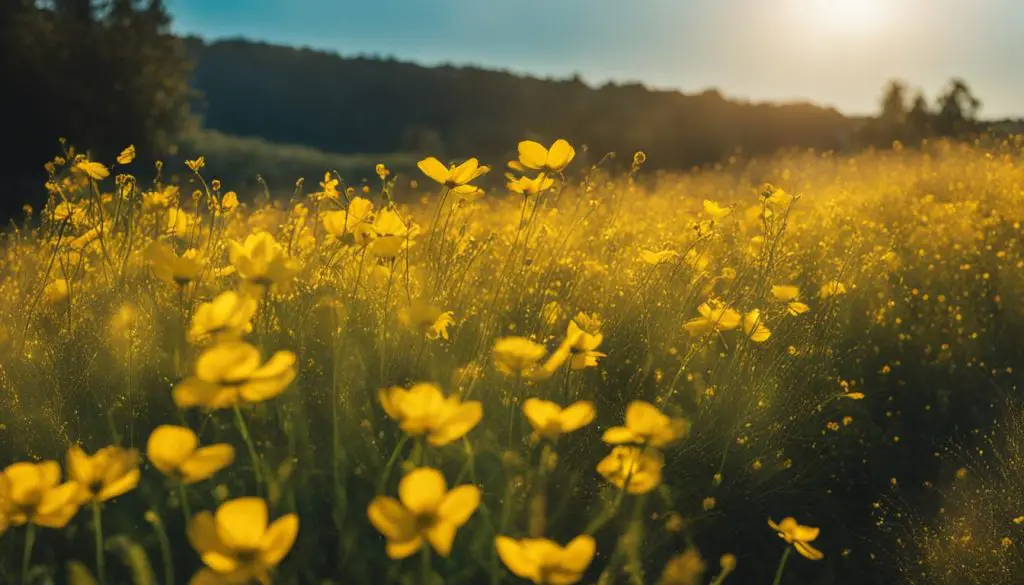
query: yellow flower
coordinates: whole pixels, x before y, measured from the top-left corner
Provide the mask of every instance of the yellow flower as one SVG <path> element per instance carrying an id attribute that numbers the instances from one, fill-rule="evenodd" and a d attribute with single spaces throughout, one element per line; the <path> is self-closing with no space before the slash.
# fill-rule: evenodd
<path id="1" fill-rule="evenodd" d="M 339 193 L 337 189 L 339 183 L 339 179 L 333 178 L 329 172 L 325 172 L 323 180 L 319 184 L 321 191 L 313 194 L 315 198 L 320 201 L 327 200 L 335 200 L 339 199 Z"/>
<path id="2" fill-rule="evenodd" d="M 118 164 L 125 165 L 129 164 L 135 159 L 136 155 L 136 151 L 134 145 L 130 145 L 122 151 L 116 159 Z"/>
<path id="3" fill-rule="evenodd" d="M 390 172 L 387 168 L 383 163 L 377 163 L 375 167 L 375 171 L 378 176 L 383 180 L 390 175 Z"/>
<path id="4" fill-rule="evenodd" d="M 785 207 L 789 205 L 794 199 L 792 195 L 780 188 L 774 187 L 769 187 L 769 189 L 765 191 L 764 195 L 766 203 L 772 206 Z"/>
<path id="5" fill-rule="evenodd" d="M 778 533 L 778 536 L 794 546 L 798 553 L 811 560 L 819 560 L 823 558 L 823 553 L 812 546 L 809 543 L 817 538 L 820 532 L 819 528 L 801 525 L 792 517 L 787 517 L 777 524 L 770 517 L 767 524 Z"/>
<path id="6" fill-rule="evenodd" d="M 771 331 L 765 325 L 758 309 L 754 309 L 746 314 L 743 319 L 743 329 L 745 333 L 753 342 L 760 343 L 765 341 L 771 337 Z"/>
<path id="7" fill-rule="evenodd" d="M 459 165 L 453 165 L 446 168 L 437 158 L 429 157 L 418 162 L 419 169 L 430 178 L 456 193 L 469 193 L 478 189 L 468 183 L 489 172 L 490 168 L 486 166 L 480 166 L 477 158 L 471 158 Z"/>
<path id="8" fill-rule="evenodd" d="M 5 468 L 0 476 L 0 508 L 4 513 L 0 515 L 4 520 L 14 526 L 19 526 L 28 523 L 51 528 L 63 528 L 77 512 L 80 504 L 79 495 L 80 486 L 74 480 L 60 484 L 61 466 L 55 461 L 43 461 L 38 463 L 26 462 L 15 463 Z"/>
<path id="9" fill-rule="evenodd" d="M 592 561 L 596 551 L 596 542 L 590 535 L 583 535 L 576 538 L 563 547 L 551 540 L 540 538 L 530 538 L 518 540 L 506 536 L 498 535 L 494 541 L 499 556 L 510 572 L 537 585 L 571 585 L 580 581 L 584 572 Z"/>
<path id="10" fill-rule="evenodd" d="M 372 236 L 370 223 L 374 209 L 372 202 L 362 197 L 354 197 L 349 203 L 348 207 L 344 210 L 325 212 L 323 216 L 322 222 L 327 232 L 337 238 L 343 238 L 348 237 L 352 238 L 355 244 L 361 247 L 369 243 L 369 237 Z"/>
<path id="11" fill-rule="evenodd" d="M 270 582 L 270 571 L 279 564 L 290 551 L 298 534 L 299 526 L 298 516 L 293 513 L 282 516 L 268 526 L 268 510 L 266 502 L 262 498 L 244 497 L 225 502 L 212 514 L 206 511 L 196 514 L 188 526 L 187 533 L 189 541 L 200 557 L 205 567 L 190 580 L 192 585 L 211 585 L 215 583 L 245 584 L 255 581 L 266 584 Z"/>
<path id="12" fill-rule="evenodd" d="M 185 161 L 185 165 L 191 170 L 196 173 L 205 166 L 205 156 L 200 156 L 195 159 L 189 159 Z"/>
<path id="13" fill-rule="evenodd" d="M 242 401 L 252 403 L 269 400 L 282 392 L 296 378 L 296 355 L 289 351 L 277 351 L 266 363 L 261 364 L 260 353 L 257 348 L 243 341 L 226 341 L 205 350 L 198 358 L 194 376 L 183 381 L 175 387 L 172 394 L 175 404 L 180 408 L 199 406 L 211 410 L 231 407 Z"/>
<path id="14" fill-rule="evenodd" d="M 371 227 L 373 237 L 367 250 L 372 254 L 379 257 L 390 258 L 397 256 L 418 233 L 418 227 L 414 224 L 407 224 L 393 209 L 383 209 L 377 214 Z"/>
<path id="15" fill-rule="evenodd" d="M 847 292 L 845 285 L 841 282 L 833 280 L 828 282 L 821 287 L 819 293 L 819 297 L 823 299 L 841 295 Z"/>
<path id="16" fill-rule="evenodd" d="M 109 176 L 109 171 L 103 164 L 96 162 L 85 160 L 77 163 L 74 168 L 78 171 L 82 172 L 90 178 L 97 181 L 103 180 Z"/>
<path id="17" fill-rule="evenodd" d="M 243 243 L 229 240 L 229 259 L 241 277 L 252 284 L 269 287 L 275 284 L 282 284 L 294 277 L 298 270 L 298 264 L 290 258 L 285 250 L 269 232 L 259 232 L 248 236 Z"/>
<path id="18" fill-rule="evenodd" d="M 167 210 L 167 214 L 165 218 L 164 232 L 179 238 L 187 239 L 192 233 L 194 228 L 199 220 L 196 215 L 178 207 L 172 207 Z"/>
<path id="19" fill-rule="evenodd" d="M 698 306 L 698 313 L 702 316 L 686 322 L 682 328 L 691 335 L 705 335 L 711 333 L 731 330 L 740 325 L 741 317 L 739 313 L 716 300 L 710 300 Z"/>
<path id="20" fill-rule="evenodd" d="M 643 248 L 640 252 L 640 260 L 651 265 L 656 265 L 664 263 L 674 259 L 679 256 L 678 252 L 671 250 L 665 250 L 658 252 L 651 251 Z"/>
<path id="21" fill-rule="evenodd" d="M 534 141 L 523 141 L 518 144 L 518 150 L 519 158 L 518 163 L 514 162 L 508 165 L 517 170 L 529 169 L 534 170 L 548 171 L 556 173 L 561 172 L 575 158 L 575 150 L 565 139 L 557 139 L 549 149 Z"/>
<path id="22" fill-rule="evenodd" d="M 190 342 L 196 344 L 203 343 L 209 340 L 222 341 L 235 340 L 252 331 L 252 319 L 257 309 L 257 300 L 247 295 L 243 295 L 233 291 L 224 291 L 211 301 L 202 303 L 197 308 L 192 318 L 188 338 Z"/>
<path id="23" fill-rule="evenodd" d="M 635 443 L 639 444 L 644 443 L 653 447 L 660 447 L 677 440 L 684 436 L 688 429 L 687 421 L 682 418 L 674 418 L 667 416 L 650 403 L 642 401 L 632 401 L 627 408 L 625 419 L 625 426 L 612 427 L 606 430 L 602 438 L 606 443 L 613 444 Z"/>
<path id="24" fill-rule="evenodd" d="M 481 496 L 479 488 L 469 485 L 462 485 L 449 491 L 444 477 L 440 471 L 425 467 L 413 470 L 403 477 L 399 484 L 399 499 L 385 496 L 376 496 L 371 502 L 367 511 L 370 522 L 387 539 L 386 552 L 391 559 L 401 559 L 409 556 L 420 550 L 426 540 L 440 556 L 446 557 L 450 554 L 457 529 L 466 523 L 479 505 Z"/>
<path id="25" fill-rule="evenodd" d="M 231 212 L 239 206 L 238 194 L 233 191 L 229 191 L 222 196 L 220 203 L 220 210 L 225 213 Z"/>
<path id="26" fill-rule="evenodd" d="M 579 401 L 563 409 L 554 402 L 529 397 L 523 404 L 523 411 L 527 419 L 533 428 L 536 435 L 544 438 L 553 439 L 562 434 L 574 431 L 592 422 L 596 414 L 593 404 L 588 401 Z"/>
<path id="27" fill-rule="evenodd" d="M 702 583 L 704 574 L 706 570 L 706 564 L 697 549 L 691 547 L 668 561 L 664 568 L 658 585 L 698 585 Z"/>
<path id="28" fill-rule="evenodd" d="M 74 446 L 69 449 L 67 456 L 68 476 L 80 486 L 80 497 L 85 501 L 94 501 L 101 502 L 114 498 L 134 489 L 138 484 L 140 477 L 138 450 L 132 449 L 125 449 L 115 446 L 104 447 L 91 456 L 86 454 L 80 447 Z"/>
<path id="29" fill-rule="evenodd" d="M 178 186 L 168 186 L 159 191 L 144 192 L 142 196 L 143 200 L 143 209 L 148 212 L 152 212 L 167 209 L 177 204 Z"/>
<path id="30" fill-rule="evenodd" d="M 66 279 L 60 278 L 48 283 L 43 290 L 43 299 L 46 304 L 55 304 L 68 298 L 69 294 L 69 284 Z"/>
<path id="31" fill-rule="evenodd" d="M 596 366 L 600 357 L 604 357 L 607 355 L 596 350 L 603 341 L 603 334 L 596 330 L 592 333 L 588 332 L 577 323 L 581 316 L 577 316 L 568 326 L 565 343 L 567 342 L 571 356 L 570 366 L 574 371 Z"/>
<path id="32" fill-rule="evenodd" d="M 200 254 L 198 250 L 191 248 L 187 250 L 179 257 L 171 247 L 163 243 L 154 241 L 146 249 L 145 253 L 150 262 L 151 268 L 156 277 L 168 283 L 184 286 L 198 279 L 206 266 L 206 261 Z"/>
<path id="33" fill-rule="evenodd" d="M 634 495 L 647 493 L 656 488 L 660 485 L 664 462 L 662 454 L 657 449 L 632 446 L 615 446 L 609 455 L 599 462 L 597 470 L 604 478 L 620 489 L 625 486 L 627 492 Z"/>
<path id="34" fill-rule="evenodd" d="M 513 336 L 498 339 L 493 348 L 492 353 L 495 365 L 500 372 L 509 375 L 520 375 L 527 374 L 536 367 L 537 362 L 548 352 L 544 346 L 524 337 Z"/>
<path id="35" fill-rule="evenodd" d="M 732 211 L 732 209 L 728 207 L 722 207 L 715 202 L 710 200 L 703 200 L 703 211 L 714 220 L 720 220 L 729 215 Z"/>
<path id="36" fill-rule="evenodd" d="M 422 299 L 414 299 L 408 308 L 403 308 L 400 314 L 400 319 L 404 324 L 413 328 L 425 335 L 429 339 L 434 340 L 440 337 L 446 340 L 449 339 L 447 328 L 454 323 L 453 311 L 442 312 L 440 308 Z"/>
<path id="37" fill-rule="evenodd" d="M 804 303 L 799 301 L 799 291 L 798 287 L 789 285 L 774 285 L 771 290 L 774 297 L 778 300 L 787 303 L 787 312 L 794 317 L 809 311 L 809 307 Z"/>
<path id="38" fill-rule="evenodd" d="M 197 435 L 190 428 L 167 425 L 160 425 L 150 434 L 147 444 L 147 457 L 156 469 L 165 475 L 175 478 L 185 484 L 190 484 L 210 478 L 218 471 L 233 463 L 235 452 L 230 444 L 222 443 L 199 448 Z"/>
<path id="39" fill-rule="evenodd" d="M 478 401 L 463 402 L 456 396 L 445 397 L 437 385 L 430 383 L 418 383 L 407 389 L 397 386 L 379 391 L 379 399 L 384 410 L 389 417 L 399 422 L 400 428 L 410 436 L 426 435 L 429 443 L 436 446 L 446 445 L 462 437 L 478 424 L 482 417 L 482 404 Z"/>
<path id="40" fill-rule="evenodd" d="M 510 177 L 507 183 L 507 187 L 510 191 L 527 196 L 535 196 L 551 188 L 554 182 L 553 178 L 547 176 L 541 172 L 538 176 L 532 179 L 524 176 L 515 178 Z"/>

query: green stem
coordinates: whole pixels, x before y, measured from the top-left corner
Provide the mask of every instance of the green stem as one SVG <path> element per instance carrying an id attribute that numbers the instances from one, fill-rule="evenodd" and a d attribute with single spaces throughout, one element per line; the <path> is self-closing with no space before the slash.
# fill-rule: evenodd
<path id="1" fill-rule="evenodd" d="M 188 493 L 187 488 L 184 483 L 178 482 L 179 497 L 184 517 L 186 528 L 192 519 L 192 515 L 188 498 Z"/>
<path id="2" fill-rule="evenodd" d="M 421 549 L 421 585 L 426 585 L 430 582 L 431 566 L 431 560 L 430 547 L 429 543 L 424 542 Z"/>
<path id="3" fill-rule="evenodd" d="M 780 585 L 785 566 L 789 556 L 790 556 L 793 546 L 787 546 L 781 558 L 773 581 L 773 585 Z"/>
<path id="4" fill-rule="evenodd" d="M 386 464 L 385 468 L 377 486 L 377 494 L 382 493 L 386 487 L 388 479 L 402 449 L 410 437 L 407 435 L 403 435 L 393 451 L 389 459 Z"/>
<path id="5" fill-rule="evenodd" d="M 157 534 L 164 568 L 164 573 L 165 583 L 172 585 L 174 582 L 174 569 L 170 543 L 164 526 L 159 516 L 153 509 L 146 513 L 146 519 L 152 524 Z"/>
<path id="6" fill-rule="evenodd" d="M 248 449 L 253 465 L 258 487 L 263 485 L 263 480 L 261 460 L 249 433 L 245 420 L 238 405 L 236 403 L 233 408 L 235 416 L 236 424 Z"/>
<path id="7" fill-rule="evenodd" d="M 93 515 L 93 524 L 94 532 L 97 578 L 100 585 L 106 585 L 105 565 L 101 513 L 101 505 L 99 501 L 94 499 L 92 503 Z"/>
<path id="8" fill-rule="evenodd" d="M 35 541 L 35 524 L 29 523 L 26 530 L 26 535 L 21 572 L 21 582 L 27 584 L 31 556 Z"/>

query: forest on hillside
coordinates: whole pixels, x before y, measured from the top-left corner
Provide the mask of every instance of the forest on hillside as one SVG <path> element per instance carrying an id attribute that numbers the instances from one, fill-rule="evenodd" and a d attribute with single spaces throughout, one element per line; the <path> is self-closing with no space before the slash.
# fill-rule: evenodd
<path id="1" fill-rule="evenodd" d="M 832 110 L 808 104 L 757 104 L 729 100 L 716 90 L 693 94 L 649 89 L 640 84 L 608 84 L 594 89 L 579 79 L 541 79 L 469 67 L 426 67 L 394 60 L 364 57 L 346 58 L 330 53 L 238 40 L 211 42 L 188 38 L 188 54 L 195 65 L 191 84 L 199 93 L 193 107 L 207 127 L 231 134 L 262 137 L 273 142 L 300 143 L 331 152 L 352 153 L 426 152 L 455 157 L 470 153 L 487 157 L 504 156 L 519 139 L 565 137 L 598 153 L 647 151 L 650 165 L 662 168 L 681 168 L 719 160 L 738 151 L 749 154 L 767 153 L 786 147 L 842 148 L 849 145 L 859 122 Z"/>

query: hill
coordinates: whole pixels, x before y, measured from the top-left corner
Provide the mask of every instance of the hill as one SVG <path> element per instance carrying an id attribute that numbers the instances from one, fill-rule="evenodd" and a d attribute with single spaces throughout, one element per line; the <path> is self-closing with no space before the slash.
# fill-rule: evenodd
<path id="1" fill-rule="evenodd" d="M 185 44 L 195 67 L 191 83 L 200 94 L 194 106 L 207 128 L 242 137 L 259 137 L 275 143 L 300 144 L 335 153 L 429 152 L 441 156 L 503 157 L 520 139 L 533 138 L 543 141 L 564 137 L 597 153 L 647 151 L 652 167 L 677 168 L 720 160 L 738 149 L 747 154 L 762 154 L 788 147 L 840 148 L 847 145 L 859 122 L 833 110 L 803 103 L 785 104 L 749 103 L 727 99 L 714 89 L 698 94 L 649 89 L 639 84 L 589 86 L 579 79 L 542 79 L 470 67 L 429 67 L 388 59 L 349 57 L 303 48 L 293 48 L 243 40 L 206 41 L 188 37 Z"/>

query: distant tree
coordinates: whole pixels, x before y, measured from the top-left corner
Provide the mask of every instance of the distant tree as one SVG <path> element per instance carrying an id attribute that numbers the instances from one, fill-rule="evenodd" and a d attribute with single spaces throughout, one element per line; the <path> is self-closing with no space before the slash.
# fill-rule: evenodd
<path id="1" fill-rule="evenodd" d="M 912 107 L 908 113 L 906 119 L 910 134 L 917 140 L 927 138 L 932 132 L 933 115 L 929 108 L 927 101 L 922 93 L 918 92 L 915 96 Z"/>
<path id="2" fill-rule="evenodd" d="M 168 14 L 161 0 L 46 0 L 0 0 L 0 78 L 6 81 L 0 96 L 0 109 L 5 112 L 4 140 L 16 147 L 0 158 L 0 172 L 7 181 L 18 178 L 38 187 L 43 178 L 42 164 L 57 153 L 59 136 L 107 161 L 130 143 L 142 154 L 159 154 L 171 144 L 188 120 L 188 84 L 189 68 L 179 39 L 170 34 Z M 5 208 L 20 207 L 21 201 L 8 201 Z"/>
<path id="3" fill-rule="evenodd" d="M 907 111 L 906 106 L 906 86 L 901 82 L 897 80 L 892 80 L 889 84 L 884 95 L 882 103 L 881 121 L 893 127 L 899 127 L 903 125 L 905 121 Z"/>
<path id="4" fill-rule="evenodd" d="M 950 83 L 949 89 L 937 99 L 939 109 L 936 119 L 936 128 L 941 135 L 955 137 L 963 136 L 975 130 L 977 126 L 976 122 L 977 114 L 981 107 L 982 103 L 971 91 L 966 82 L 959 78 L 953 78 Z"/>

